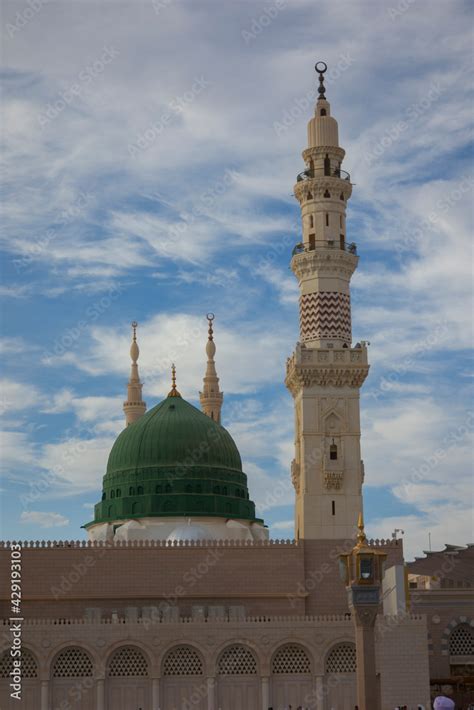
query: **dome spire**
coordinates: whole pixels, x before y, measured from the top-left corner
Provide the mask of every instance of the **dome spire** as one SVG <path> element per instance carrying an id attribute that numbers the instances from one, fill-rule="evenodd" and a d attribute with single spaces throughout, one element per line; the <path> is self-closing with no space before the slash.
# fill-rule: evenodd
<path id="1" fill-rule="evenodd" d="M 208 327 L 208 341 L 206 345 L 207 363 L 206 373 L 203 379 L 203 391 L 199 393 L 200 397 L 201 408 L 204 413 L 215 421 L 220 424 L 221 420 L 221 411 L 223 399 L 223 394 L 219 388 L 219 379 L 216 371 L 214 358 L 216 351 L 216 347 L 214 342 L 213 323 L 215 317 L 213 313 L 207 313 Z"/>
<path id="2" fill-rule="evenodd" d="M 318 89 L 319 99 L 326 100 L 325 92 L 324 79 L 324 75 L 327 70 L 327 63 L 320 61 L 315 64 L 315 70 L 319 75 L 319 85 Z"/>
<path id="3" fill-rule="evenodd" d="M 172 388 L 170 392 L 168 393 L 168 397 L 181 397 L 181 395 L 177 389 L 176 382 L 176 368 L 173 362 L 171 369 L 172 375 Z"/>
<path id="4" fill-rule="evenodd" d="M 132 329 L 132 341 L 130 349 L 130 356 L 132 361 L 130 377 L 127 388 L 127 401 L 124 402 L 123 407 L 127 426 L 141 417 L 146 411 L 146 404 L 142 398 L 142 384 L 139 377 L 137 361 L 139 356 L 139 349 L 137 341 L 137 322 L 133 321 L 131 325 Z"/>

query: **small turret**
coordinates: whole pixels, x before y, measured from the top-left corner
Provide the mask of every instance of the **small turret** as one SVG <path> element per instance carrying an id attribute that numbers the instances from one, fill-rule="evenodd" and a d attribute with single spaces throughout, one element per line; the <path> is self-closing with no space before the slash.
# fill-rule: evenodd
<path id="1" fill-rule="evenodd" d="M 208 326 L 208 341 L 206 345 L 207 363 L 206 373 L 203 379 L 203 391 L 199 393 L 200 397 L 201 409 L 204 413 L 218 423 L 221 424 L 221 411 L 223 399 L 223 394 L 219 388 L 219 379 L 216 372 L 214 356 L 215 358 L 216 348 L 213 337 L 213 327 L 214 313 L 207 314 Z"/>
<path id="2" fill-rule="evenodd" d="M 127 401 L 124 402 L 123 409 L 125 415 L 126 427 L 138 419 L 146 412 L 146 404 L 142 398 L 142 384 L 139 377 L 137 361 L 139 356 L 139 349 L 136 336 L 136 332 L 138 324 L 135 320 L 131 325 L 132 327 L 133 337 L 130 350 L 130 356 L 132 361 L 130 377 L 127 388 Z"/>

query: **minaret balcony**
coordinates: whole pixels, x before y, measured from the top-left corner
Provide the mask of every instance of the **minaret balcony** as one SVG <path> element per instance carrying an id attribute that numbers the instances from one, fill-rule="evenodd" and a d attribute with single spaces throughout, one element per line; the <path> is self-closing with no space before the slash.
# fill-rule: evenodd
<path id="1" fill-rule="evenodd" d="M 338 168 L 334 170 L 329 174 L 319 176 L 314 174 L 310 169 L 306 169 L 297 175 L 297 182 L 300 182 L 304 180 L 313 179 L 316 177 L 335 177 L 345 181 L 350 182 L 350 173 Z"/>
<path id="2" fill-rule="evenodd" d="M 341 241 L 331 240 L 316 240 L 306 245 L 300 242 L 293 248 L 292 255 L 293 256 L 307 252 L 312 252 L 321 249 L 331 249 L 342 250 L 357 257 L 357 246 L 355 242 L 347 243 L 341 243 Z"/>

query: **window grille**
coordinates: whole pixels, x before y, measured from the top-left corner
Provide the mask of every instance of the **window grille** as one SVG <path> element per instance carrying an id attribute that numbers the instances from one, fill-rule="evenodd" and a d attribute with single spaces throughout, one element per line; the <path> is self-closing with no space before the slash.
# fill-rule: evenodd
<path id="1" fill-rule="evenodd" d="M 218 665 L 218 673 L 221 675 L 249 675 L 257 674 L 257 662 L 251 650 L 243 646 L 237 645 L 227 648 L 221 656 Z"/>
<path id="2" fill-rule="evenodd" d="M 355 645 L 348 643 L 343 643 L 332 649 L 327 658 L 326 663 L 326 673 L 352 673 L 356 671 L 356 654 Z"/>
<path id="3" fill-rule="evenodd" d="M 37 662 L 29 650 L 26 649 L 22 649 L 21 658 L 21 674 L 23 678 L 38 678 L 38 673 Z M 0 678 L 11 679 L 10 673 L 14 670 L 13 661 L 9 650 L 7 650 L 0 656 Z"/>
<path id="4" fill-rule="evenodd" d="M 93 675 L 93 664 L 91 659 L 85 651 L 79 648 L 68 648 L 61 652 L 56 659 L 54 663 L 52 675 L 55 678 L 82 677 L 89 677 Z"/>
<path id="5" fill-rule="evenodd" d="M 273 659 L 272 666 L 272 674 L 302 674 L 311 672 L 311 665 L 307 654 L 303 648 L 295 644 L 289 644 L 278 650 Z"/>
<path id="6" fill-rule="evenodd" d="M 180 646 L 171 650 L 165 658 L 163 671 L 165 676 L 199 675 L 203 675 L 203 667 L 202 662 L 196 650 L 188 646 Z"/>
<path id="7" fill-rule="evenodd" d="M 449 654 L 455 656 L 474 655 L 474 629 L 465 624 L 461 624 L 454 628 L 449 638 Z"/>
<path id="8" fill-rule="evenodd" d="M 148 661 L 140 649 L 133 647 L 122 647 L 116 651 L 109 662 L 108 673 L 108 677 L 139 677 L 148 676 Z"/>

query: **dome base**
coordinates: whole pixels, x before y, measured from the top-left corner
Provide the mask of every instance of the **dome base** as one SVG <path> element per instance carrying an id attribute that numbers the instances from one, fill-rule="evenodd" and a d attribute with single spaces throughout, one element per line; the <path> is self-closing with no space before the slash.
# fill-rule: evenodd
<path id="1" fill-rule="evenodd" d="M 262 523 L 225 518 L 199 516 L 201 517 L 176 517 L 160 518 L 146 517 L 138 519 L 119 520 L 108 523 L 101 523 L 93 524 L 87 527 L 88 536 L 91 541 L 105 541 L 109 542 L 150 540 L 175 542 L 212 540 L 261 541 L 269 538 L 268 530 Z"/>

